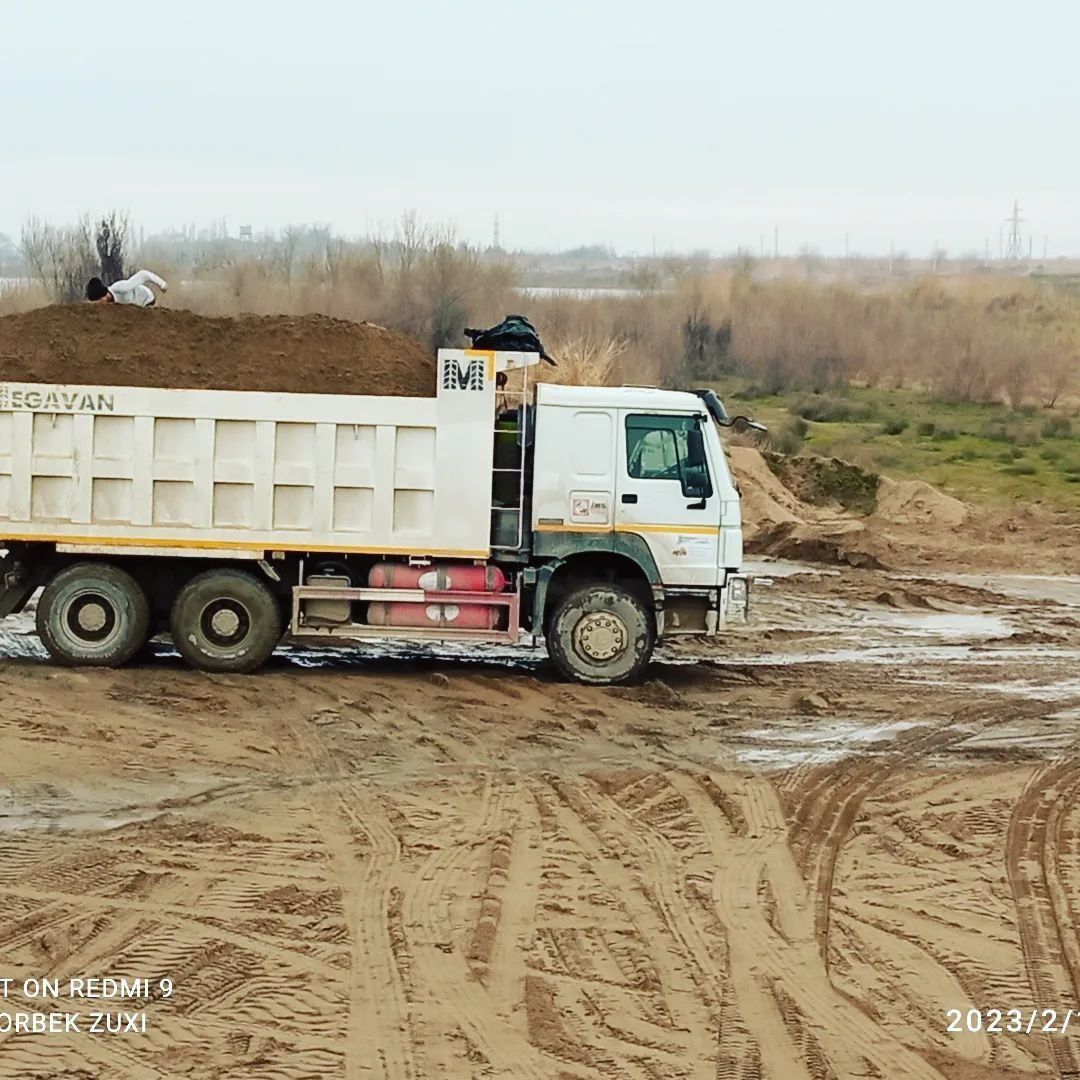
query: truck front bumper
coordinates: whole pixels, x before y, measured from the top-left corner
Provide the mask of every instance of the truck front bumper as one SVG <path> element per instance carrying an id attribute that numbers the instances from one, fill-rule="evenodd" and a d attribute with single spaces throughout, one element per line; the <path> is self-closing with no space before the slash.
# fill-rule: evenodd
<path id="1" fill-rule="evenodd" d="M 745 623 L 749 620 L 751 579 L 745 575 L 727 574 L 723 587 L 707 589 L 678 587 L 664 588 L 654 586 L 653 593 L 658 613 L 658 629 L 660 636 L 701 635 L 714 636 L 725 625 Z"/>

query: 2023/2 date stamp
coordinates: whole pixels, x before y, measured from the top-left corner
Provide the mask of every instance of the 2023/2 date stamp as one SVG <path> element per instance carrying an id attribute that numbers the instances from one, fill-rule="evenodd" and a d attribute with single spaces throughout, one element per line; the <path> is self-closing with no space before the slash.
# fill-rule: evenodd
<path id="1" fill-rule="evenodd" d="M 952 1009 L 946 1010 L 946 1031 L 950 1033 L 1027 1034 L 1063 1035 L 1067 1032 L 1071 1021 L 1077 1020 L 1077 1030 L 1080 1031 L 1080 1011 L 1072 1009 L 1027 1008 L 1023 1009 L 975 1008 L 966 1010 Z"/>

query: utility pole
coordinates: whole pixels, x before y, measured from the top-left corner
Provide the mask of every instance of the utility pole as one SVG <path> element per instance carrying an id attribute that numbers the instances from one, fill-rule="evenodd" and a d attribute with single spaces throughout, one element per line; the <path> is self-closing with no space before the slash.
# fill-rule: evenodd
<path id="1" fill-rule="evenodd" d="M 778 226 L 774 226 L 774 244 L 773 249 L 774 259 L 779 259 L 779 253 Z"/>
<path id="2" fill-rule="evenodd" d="M 497 211 L 494 215 L 493 226 L 493 249 L 497 251 L 501 250 L 500 245 L 500 223 Z"/>

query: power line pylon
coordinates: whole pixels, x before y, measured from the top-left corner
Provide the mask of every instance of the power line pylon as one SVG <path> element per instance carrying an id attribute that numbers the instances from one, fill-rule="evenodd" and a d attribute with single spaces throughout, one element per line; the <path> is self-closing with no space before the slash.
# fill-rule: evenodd
<path id="1" fill-rule="evenodd" d="M 1021 262 L 1024 258 L 1023 246 L 1020 227 L 1024 219 L 1021 218 L 1018 200 L 1014 199 L 1013 215 L 1005 221 L 1009 226 L 1008 244 L 1005 258 L 1009 261 Z"/>

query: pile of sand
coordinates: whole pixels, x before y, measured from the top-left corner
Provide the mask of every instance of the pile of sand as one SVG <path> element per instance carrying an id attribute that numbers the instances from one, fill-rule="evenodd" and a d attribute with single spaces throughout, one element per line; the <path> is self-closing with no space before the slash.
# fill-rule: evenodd
<path id="1" fill-rule="evenodd" d="M 742 517 L 744 536 L 749 540 L 761 531 L 777 525 L 805 523 L 808 512 L 806 505 L 790 490 L 775 475 L 760 452 L 754 448 L 742 446 L 728 446 L 728 454 L 733 473 L 741 492 Z"/>
<path id="2" fill-rule="evenodd" d="M 384 327 L 315 315 L 211 318 L 180 310 L 108 305 L 77 304 L 48 307 L 0 318 L 0 381 L 317 393 L 430 396 L 435 393 L 436 367 L 433 355 L 412 338 Z"/>
<path id="3" fill-rule="evenodd" d="M 880 568 L 894 563 L 904 534 L 921 547 L 930 535 L 946 536 L 968 520 L 970 509 L 966 504 L 918 480 L 896 481 L 860 471 L 856 494 L 876 488 L 874 515 L 844 510 L 840 503 L 831 500 L 829 505 L 817 505 L 800 496 L 799 490 L 809 491 L 807 478 L 814 479 L 816 463 L 790 458 L 783 479 L 776 475 L 763 455 L 751 447 L 728 446 L 731 468 L 741 491 L 744 539 L 749 553 L 854 567 Z M 822 467 L 835 469 L 845 463 L 826 460 Z"/>
<path id="4" fill-rule="evenodd" d="M 964 524 L 968 517 L 969 509 L 965 503 L 919 480 L 895 481 L 882 476 L 879 486 L 875 513 L 877 517 L 892 523 L 910 525 L 929 525 L 938 527 L 955 528 Z"/>

